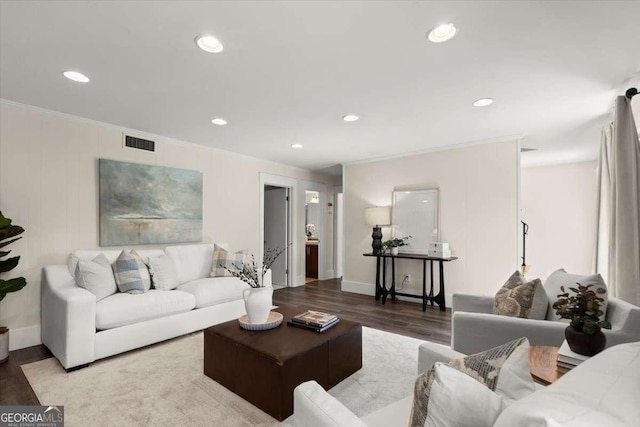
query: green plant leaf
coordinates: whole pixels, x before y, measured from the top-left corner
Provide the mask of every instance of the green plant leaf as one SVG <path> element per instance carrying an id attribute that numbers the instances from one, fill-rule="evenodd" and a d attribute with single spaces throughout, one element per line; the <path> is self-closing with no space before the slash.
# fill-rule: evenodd
<path id="1" fill-rule="evenodd" d="M 606 289 L 602 288 L 597 288 L 595 292 L 599 294 L 603 294 L 606 293 Z"/>
<path id="2" fill-rule="evenodd" d="M 2 213 L 0 210 L 0 228 L 4 228 L 10 226 L 12 221 L 10 218 L 6 218 Z"/>
<path id="3" fill-rule="evenodd" d="M 22 238 L 23 237 L 18 237 L 11 240 L 4 242 L 0 243 L 0 248 L 2 248 Z"/>
<path id="4" fill-rule="evenodd" d="M 20 277 L 8 280 L 4 280 L 0 279 L 0 301 L 3 300 L 7 293 L 11 292 L 15 292 L 25 287 L 27 283 L 25 277 Z"/>
<path id="5" fill-rule="evenodd" d="M 0 251 L 0 258 L 3 257 L 7 256 L 11 251 Z"/>
<path id="6" fill-rule="evenodd" d="M 610 322 L 605 320 L 606 321 L 603 321 L 599 322 L 599 326 L 602 328 L 607 329 L 611 329 L 612 327 L 612 326 Z"/>
<path id="7" fill-rule="evenodd" d="M 21 234 L 25 231 L 23 227 L 11 225 L 7 227 L 0 227 L 0 241 L 17 236 L 17 235 Z"/>
<path id="8" fill-rule="evenodd" d="M 572 292 L 577 293 L 579 292 L 578 289 L 571 287 L 569 287 L 569 290 L 574 291 Z"/>
<path id="9" fill-rule="evenodd" d="M 0 273 L 8 272 L 17 266 L 20 258 L 20 256 L 16 256 L 18 257 L 13 257 L 6 260 L 0 260 Z"/>

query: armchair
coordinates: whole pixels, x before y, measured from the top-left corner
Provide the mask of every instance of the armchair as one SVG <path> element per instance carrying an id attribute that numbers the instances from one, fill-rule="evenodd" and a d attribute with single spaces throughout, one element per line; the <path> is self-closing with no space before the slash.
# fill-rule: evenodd
<path id="1" fill-rule="evenodd" d="M 452 349 L 465 354 L 471 354 L 483 351 L 499 345 L 503 343 L 523 336 L 527 337 L 532 345 L 539 345 L 560 346 L 564 340 L 564 331 L 569 324 L 565 321 L 524 319 L 491 314 L 495 297 L 455 293 L 453 297 L 452 310 Z M 619 299 L 610 296 L 605 319 L 612 323 L 612 330 L 603 330 L 607 338 L 607 347 L 622 343 L 640 341 L 640 308 Z"/>

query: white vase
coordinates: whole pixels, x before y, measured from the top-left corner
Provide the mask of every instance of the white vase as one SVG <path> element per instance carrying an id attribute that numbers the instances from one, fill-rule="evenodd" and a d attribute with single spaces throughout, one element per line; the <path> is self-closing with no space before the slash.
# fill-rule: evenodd
<path id="1" fill-rule="evenodd" d="M 0 327 L 0 363 L 4 362 L 8 359 L 9 351 L 9 329 L 4 327 Z"/>
<path id="2" fill-rule="evenodd" d="M 265 287 L 243 289 L 243 299 L 244 297 L 246 311 L 249 318 L 250 323 L 255 324 L 266 323 L 272 306 L 272 302 L 273 288 L 269 286 Z"/>
<path id="3" fill-rule="evenodd" d="M 399 247 L 392 247 L 391 250 L 391 254 L 394 255 L 398 255 L 399 251 Z"/>

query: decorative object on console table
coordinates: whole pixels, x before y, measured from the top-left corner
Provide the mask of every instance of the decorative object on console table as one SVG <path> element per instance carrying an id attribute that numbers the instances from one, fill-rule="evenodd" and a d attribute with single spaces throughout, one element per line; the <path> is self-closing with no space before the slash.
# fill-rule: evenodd
<path id="1" fill-rule="evenodd" d="M 382 251 L 382 233 L 381 226 L 386 226 L 391 224 L 390 208 L 386 207 L 371 207 L 365 209 L 365 224 L 373 227 L 372 238 L 372 250 L 373 254 L 380 254 Z"/>
<path id="2" fill-rule="evenodd" d="M 430 242 L 428 249 L 428 255 L 432 257 L 439 258 L 450 258 L 452 254 L 448 243 L 440 242 Z"/>
<path id="3" fill-rule="evenodd" d="M 201 172 L 189 170 L 100 159 L 99 164 L 99 193 L 100 245 L 104 246 L 191 242 L 198 242 L 202 240 L 202 213 L 203 181 Z"/>
<path id="4" fill-rule="evenodd" d="M 399 251 L 399 247 L 405 246 L 409 246 L 408 240 L 413 236 L 406 236 L 408 237 L 396 238 L 388 240 L 383 243 L 383 249 L 385 252 L 389 249 L 392 255 L 398 255 Z"/>
<path id="5" fill-rule="evenodd" d="M 12 225 L 12 219 L 4 217 L 0 210 L 0 248 L 2 248 L 22 238 L 22 237 L 15 237 L 26 231 L 21 227 L 16 225 Z M 25 277 L 19 277 L 6 280 L 0 278 L 0 300 L 1 302 L 8 293 L 18 291 L 25 287 L 27 283 Z M 0 363 L 4 362 L 8 359 L 9 353 L 9 327 L 0 326 Z M 0 273 L 5 273 L 15 268 L 19 264 L 20 256 L 0 260 Z M 10 250 L 1 250 L 0 257 L 4 257 L 9 256 Z"/>
<path id="6" fill-rule="evenodd" d="M 576 283 L 577 287 L 570 287 L 569 290 L 576 295 L 570 295 L 562 285 L 560 289 L 563 293 L 558 295 L 558 299 L 552 306 L 561 318 L 569 319 L 571 323 L 565 330 L 565 336 L 570 349 L 574 352 L 586 356 L 592 356 L 603 350 L 606 345 L 606 337 L 601 329 L 611 329 L 611 322 L 599 319 L 603 313 L 601 309 L 604 299 L 597 295 L 606 293 L 605 288 L 598 288 L 594 291 L 590 289 L 596 284 L 583 285 Z"/>
<path id="7" fill-rule="evenodd" d="M 250 263 L 246 263 L 235 262 L 232 268 L 225 266 L 224 268 L 235 277 L 240 279 L 251 286 L 251 288 L 243 290 L 243 298 L 245 302 L 245 307 L 250 323 L 255 324 L 262 324 L 268 321 L 269 315 L 272 305 L 273 288 L 270 286 L 264 286 L 264 278 L 270 268 L 278 257 L 287 250 L 291 243 L 282 248 L 275 248 L 269 249 L 264 253 L 261 270 L 257 266 L 253 255 Z"/>

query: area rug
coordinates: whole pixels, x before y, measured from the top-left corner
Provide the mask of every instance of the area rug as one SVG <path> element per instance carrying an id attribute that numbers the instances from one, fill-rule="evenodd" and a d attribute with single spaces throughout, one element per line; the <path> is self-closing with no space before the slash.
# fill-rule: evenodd
<path id="1" fill-rule="evenodd" d="M 206 426 L 278 426 L 279 422 L 209 378 L 203 374 L 203 333 L 199 332 L 92 363 L 89 367 L 67 374 L 55 357 L 21 366 L 41 403 L 48 405 L 65 405 L 65 426 L 173 426 L 177 425 Z M 369 328 L 363 327 L 363 368 L 333 388 L 329 392 L 359 417 L 411 394 L 416 374 L 418 345 L 423 341 Z M 282 424 L 286 426 L 294 425 L 291 417 Z"/>

